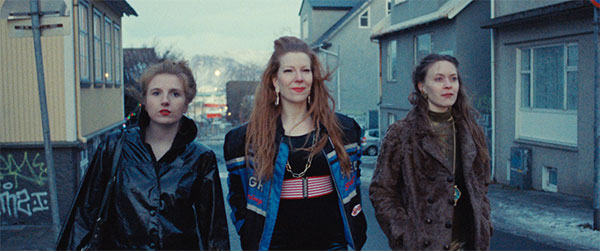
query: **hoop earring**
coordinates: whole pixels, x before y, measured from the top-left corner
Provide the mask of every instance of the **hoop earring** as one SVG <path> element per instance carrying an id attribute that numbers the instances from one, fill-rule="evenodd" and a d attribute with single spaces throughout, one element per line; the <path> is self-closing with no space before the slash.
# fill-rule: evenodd
<path id="1" fill-rule="evenodd" d="M 311 102 L 311 97 L 309 94 L 308 99 L 308 104 L 312 103 Z"/>
<path id="2" fill-rule="evenodd" d="M 278 106 L 279 104 L 279 92 L 276 92 L 276 97 L 275 106 Z"/>

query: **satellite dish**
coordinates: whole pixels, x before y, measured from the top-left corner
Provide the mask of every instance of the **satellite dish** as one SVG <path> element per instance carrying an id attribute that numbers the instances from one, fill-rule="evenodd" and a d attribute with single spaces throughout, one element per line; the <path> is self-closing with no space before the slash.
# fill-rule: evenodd
<path id="1" fill-rule="evenodd" d="M 0 11 L 0 19 L 14 19 L 31 18 L 27 15 L 14 15 L 20 13 L 30 13 L 30 0 L 5 0 L 3 5 Z M 68 16 L 67 10 L 67 6 L 64 0 L 43 0 L 39 2 L 39 11 L 50 15 L 51 14 L 61 16 Z"/>

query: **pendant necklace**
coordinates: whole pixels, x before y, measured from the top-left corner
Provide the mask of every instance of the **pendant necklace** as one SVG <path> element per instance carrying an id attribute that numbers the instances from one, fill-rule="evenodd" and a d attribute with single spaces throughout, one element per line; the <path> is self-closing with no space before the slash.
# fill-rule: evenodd
<path id="1" fill-rule="evenodd" d="M 311 166 L 313 157 L 313 153 L 309 153 L 309 156 L 304 169 L 302 172 L 298 173 L 294 173 L 290 164 L 289 163 L 289 159 L 286 163 L 285 167 L 287 172 L 289 172 L 293 178 L 302 178 L 302 183 L 303 197 L 306 198 L 308 197 L 308 178 L 304 176 Z M 315 132 L 313 135 L 313 140 L 312 147 L 314 147 L 316 143 L 317 135 Z"/>
<path id="2" fill-rule="evenodd" d="M 453 134 L 453 143 L 454 147 L 453 152 L 453 175 L 457 174 L 456 173 L 456 147 L 457 146 L 456 139 L 456 133 L 455 122 L 452 116 L 451 116 L 449 120 L 450 120 L 452 124 Z M 458 201 L 461 196 L 461 192 L 456 184 L 454 186 L 454 199 L 453 197 L 454 202 L 454 206 L 456 206 Z"/>

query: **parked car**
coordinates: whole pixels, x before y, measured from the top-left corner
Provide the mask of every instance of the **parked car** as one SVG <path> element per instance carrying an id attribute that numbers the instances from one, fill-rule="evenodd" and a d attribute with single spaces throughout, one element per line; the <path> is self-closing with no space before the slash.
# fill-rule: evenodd
<path id="1" fill-rule="evenodd" d="M 364 135 L 361 139 L 361 147 L 363 150 L 363 154 L 373 156 L 377 155 L 380 145 L 379 133 L 379 129 L 369 129 L 364 131 Z"/>

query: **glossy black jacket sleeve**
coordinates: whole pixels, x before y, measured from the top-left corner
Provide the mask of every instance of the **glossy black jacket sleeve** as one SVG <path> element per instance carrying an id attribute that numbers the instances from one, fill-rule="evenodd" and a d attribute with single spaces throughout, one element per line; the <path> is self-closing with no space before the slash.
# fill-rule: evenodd
<path id="1" fill-rule="evenodd" d="M 98 212 L 110 174 L 111 158 L 112 154 L 110 151 L 116 140 L 110 137 L 98 147 L 88 168 L 81 183 L 72 205 L 71 209 L 64 224 L 56 246 L 57 250 L 80 250 L 84 244 L 88 242 L 91 237 L 91 230 L 96 219 Z"/>
<path id="2" fill-rule="evenodd" d="M 198 193 L 194 202 L 194 210 L 196 210 L 196 218 L 199 234 L 200 246 L 207 250 L 230 250 L 228 229 L 224 204 L 223 193 L 221 185 L 219 172 L 215 155 L 212 151 L 208 151 L 200 164 L 204 166 L 199 170 L 203 171 L 202 179 L 197 189 Z"/>

